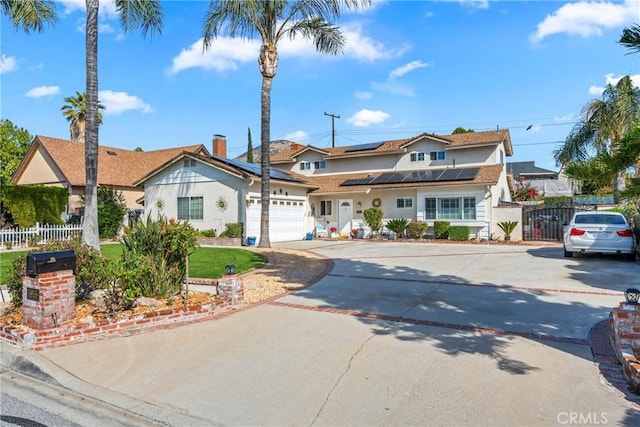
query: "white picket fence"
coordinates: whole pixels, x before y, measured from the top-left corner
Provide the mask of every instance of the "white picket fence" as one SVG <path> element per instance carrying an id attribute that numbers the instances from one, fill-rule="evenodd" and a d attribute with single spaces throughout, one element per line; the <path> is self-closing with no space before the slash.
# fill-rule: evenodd
<path id="1" fill-rule="evenodd" d="M 82 231 L 82 225 L 42 225 L 36 223 L 35 227 L 24 228 L 0 229 L 0 249 L 24 248 L 34 244 L 45 244 L 51 241 L 62 240 L 67 240 L 75 236 L 81 235 Z"/>

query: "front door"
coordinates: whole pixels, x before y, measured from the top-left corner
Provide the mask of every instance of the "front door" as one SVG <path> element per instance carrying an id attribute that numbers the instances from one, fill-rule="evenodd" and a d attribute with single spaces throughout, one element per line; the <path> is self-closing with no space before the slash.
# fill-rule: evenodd
<path id="1" fill-rule="evenodd" d="M 352 200 L 338 200 L 339 207 L 338 214 L 338 233 L 345 233 L 349 234 L 351 230 L 351 221 L 353 217 L 353 211 Z"/>

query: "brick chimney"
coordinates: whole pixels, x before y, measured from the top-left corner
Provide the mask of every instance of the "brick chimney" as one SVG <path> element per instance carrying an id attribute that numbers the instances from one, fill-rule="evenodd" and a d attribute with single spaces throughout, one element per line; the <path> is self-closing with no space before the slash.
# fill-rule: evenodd
<path id="1" fill-rule="evenodd" d="M 225 158 L 227 157 L 227 147 L 226 136 L 218 134 L 214 134 L 212 144 L 212 155 L 215 156 Z"/>

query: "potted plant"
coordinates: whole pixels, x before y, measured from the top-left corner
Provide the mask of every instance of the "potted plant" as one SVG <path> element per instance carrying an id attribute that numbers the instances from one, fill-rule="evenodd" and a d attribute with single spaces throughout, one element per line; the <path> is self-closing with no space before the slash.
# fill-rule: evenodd
<path id="1" fill-rule="evenodd" d="M 511 239 L 511 234 L 518 224 L 518 221 L 506 221 L 498 223 L 498 225 L 502 230 L 505 234 L 504 240 L 506 241 L 510 241 Z"/>
<path id="2" fill-rule="evenodd" d="M 335 238 L 336 236 L 337 228 L 335 227 L 330 227 L 330 231 L 331 235 L 330 233 L 331 238 Z"/>

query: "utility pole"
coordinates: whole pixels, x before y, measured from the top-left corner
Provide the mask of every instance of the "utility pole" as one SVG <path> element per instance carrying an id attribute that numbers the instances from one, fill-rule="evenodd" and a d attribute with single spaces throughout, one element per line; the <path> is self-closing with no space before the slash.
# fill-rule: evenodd
<path id="1" fill-rule="evenodd" d="M 335 119 L 338 118 L 339 120 L 340 116 L 338 115 L 331 114 L 324 112 L 324 115 L 328 116 L 332 118 L 332 147 L 335 147 Z"/>

